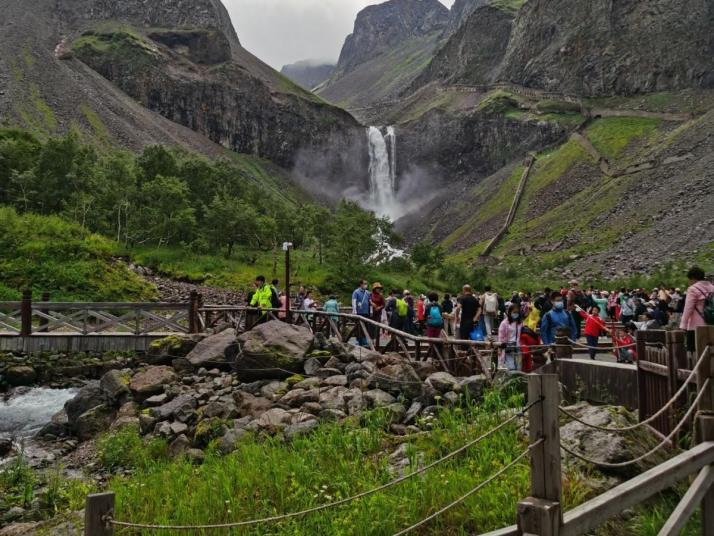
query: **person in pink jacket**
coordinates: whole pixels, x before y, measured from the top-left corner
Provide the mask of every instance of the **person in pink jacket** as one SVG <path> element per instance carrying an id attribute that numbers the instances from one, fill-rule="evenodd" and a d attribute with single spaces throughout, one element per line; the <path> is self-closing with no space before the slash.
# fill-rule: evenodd
<path id="1" fill-rule="evenodd" d="M 714 285 L 705 279 L 705 273 L 700 267 L 692 267 L 687 274 L 690 285 L 686 292 L 685 304 L 679 329 L 686 330 L 686 335 L 687 349 L 691 352 L 695 352 L 695 331 L 697 327 L 706 325 L 704 314 L 705 301 L 710 295 L 714 294 Z"/>
<path id="2" fill-rule="evenodd" d="M 499 356 L 499 369 L 504 367 L 510 371 L 516 371 L 520 369 L 520 342 L 523 323 L 523 319 L 521 315 L 521 309 L 519 304 L 511 304 L 507 310 L 505 318 L 499 327 L 498 334 L 498 340 L 505 345 L 502 349 Z"/>

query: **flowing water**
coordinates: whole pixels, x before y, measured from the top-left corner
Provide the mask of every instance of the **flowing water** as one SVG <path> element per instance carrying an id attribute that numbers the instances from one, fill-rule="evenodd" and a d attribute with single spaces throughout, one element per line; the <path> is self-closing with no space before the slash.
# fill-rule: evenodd
<path id="1" fill-rule="evenodd" d="M 39 387 L 26 390 L 20 390 L 5 401 L 0 401 L 0 437 L 21 439 L 31 437 L 41 429 L 45 424 L 49 423 L 52 417 L 63 408 L 64 404 L 76 394 L 77 389 L 52 389 Z"/>
<path id="2" fill-rule="evenodd" d="M 386 128 L 386 136 L 379 127 L 370 126 L 367 130 L 369 145 L 369 177 L 370 181 L 369 202 L 369 208 L 374 211 L 380 216 L 394 216 L 394 212 L 397 208 L 396 189 L 396 133 L 395 128 L 391 126 Z"/>

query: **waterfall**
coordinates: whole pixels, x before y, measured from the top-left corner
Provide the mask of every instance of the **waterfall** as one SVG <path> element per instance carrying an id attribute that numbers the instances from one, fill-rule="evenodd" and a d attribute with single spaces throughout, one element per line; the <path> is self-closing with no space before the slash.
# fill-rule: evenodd
<path id="1" fill-rule="evenodd" d="M 370 126 L 367 130 L 369 145 L 369 177 L 370 175 L 369 207 L 381 216 L 394 216 L 393 212 L 396 207 L 396 130 L 391 126 L 386 128 L 386 136 L 382 134 L 380 127 Z"/>

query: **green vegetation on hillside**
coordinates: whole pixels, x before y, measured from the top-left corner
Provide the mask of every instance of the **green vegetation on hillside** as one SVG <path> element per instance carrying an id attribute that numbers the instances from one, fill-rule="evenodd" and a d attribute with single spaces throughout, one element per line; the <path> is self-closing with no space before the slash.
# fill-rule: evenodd
<path id="1" fill-rule="evenodd" d="M 657 119 L 629 117 L 609 117 L 596 120 L 587 130 L 587 136 L 600 153 L 612 161 L 620 157 L 633 140 L 638 139 L 646 140 L 655 133 L 661 121 Z"/>
<path id="2" fill-rule="evenodd" d="M 490 0 L 489 5 L 496 8 L 510 13 L 514 13 L 518 12 L 523 5 L 528 1 L 526 0 Z"/>
<path id="3" fill-rule="evenodd" d="M 114 301 L 147 300 L 155 297 L 154 291 L 123 264 L 113 262 L 111 257 L 117 253 L 116 246 L 104 238 L 55 216 L 42 216 L 30 214 L 18 215 L 13 208 L 0 207 L 0 227 L 3 231 L 0 235 L 0 300 L 19 300 L 22 289 L 31 288 L 38 297 L 44 291 L 51 291 L 51 300 L 56 301 L 72 300 L 81 301 Z"/>

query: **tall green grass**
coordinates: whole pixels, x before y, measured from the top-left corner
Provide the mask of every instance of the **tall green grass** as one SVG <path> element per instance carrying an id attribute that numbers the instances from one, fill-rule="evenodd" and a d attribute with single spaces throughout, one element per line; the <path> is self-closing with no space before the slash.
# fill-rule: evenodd
<path id="1" fill-rule="evenodd" d="M 170 461 L 161 458 L 135 464 L 134 475 L 114 477 L 109 486 L 117 495 L 117 519 L 164 524 L 196 524 L 221 523 L 275 515 L 300 510 L 347 497 L 383 484 L 394 478 L 388 469 L 388 458 L 401 440 L 388 433 L 389 418 L 385 413 L 375 412 L 342 424 L 322 424 L 313 434 L 285 443 L 281 437 L 245 439 L 234 454 L 223 457 L 210 447 L 205 461 L 199 468 L 186 459 Z M 464 454 L 393 488 L 343 506 L 301 518 L 245 529 L 244 534 L 299 535 L 389 535 L 421 519 L 470 490 L 518 456 L 527 446 L 517 423 L 506 428 Z M 421 423 L 432 432 L 408 442 L 409 471 L 439 458 L 478 436 L 503 420 L 499 411 L 524 404 L 522 394 L 513 394 L 509 397 L 493 391 L 481 405 L 470 404 L 442 412 L 437 418 Z M 460 506 L 451 510 L 423 530 L 421 534 L 468 534 L 479 533 L 513 523 L 517 501 L 528 494 L 530 469 L 526 460 Z M 566 479 L 565 502 L 568 508 L 586 499 L 589 491 L 577 473 L 569 473 Z"/>

